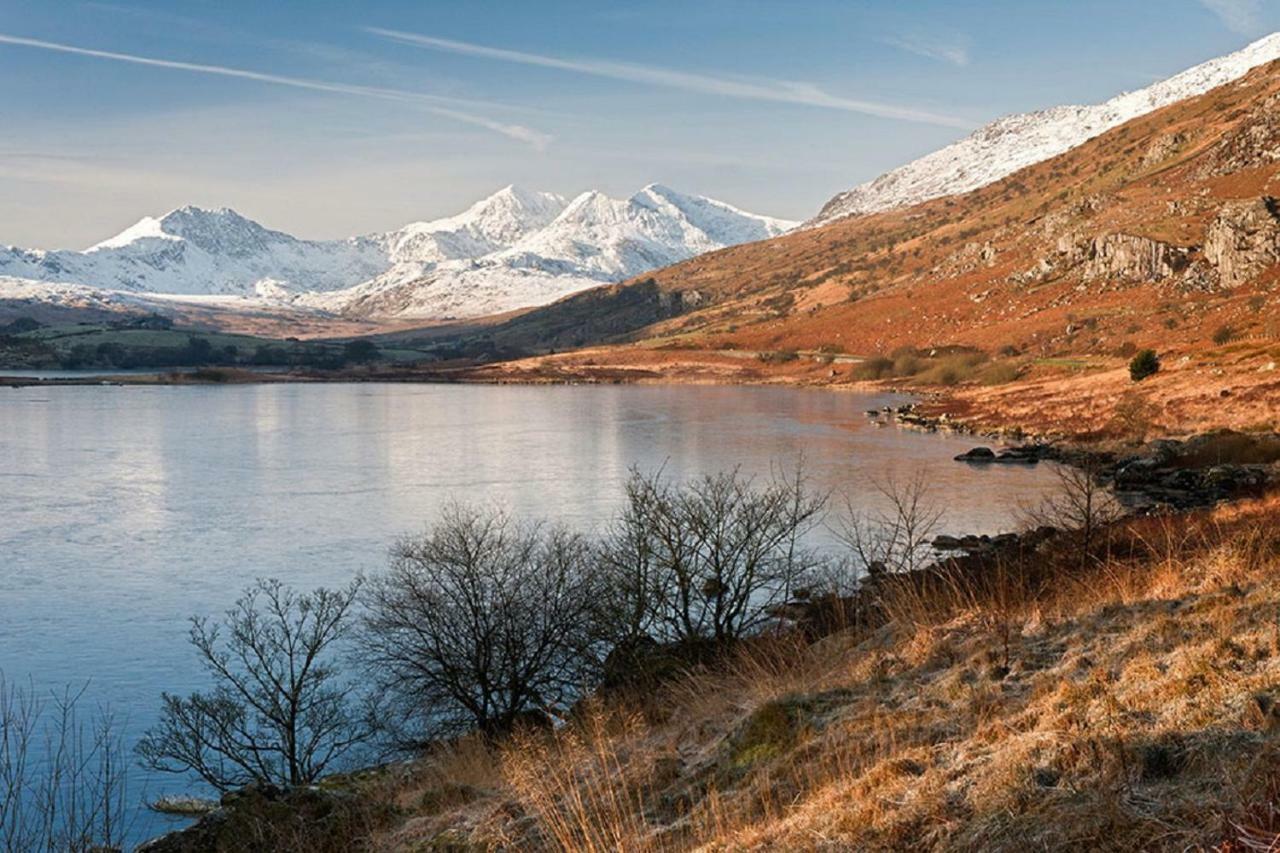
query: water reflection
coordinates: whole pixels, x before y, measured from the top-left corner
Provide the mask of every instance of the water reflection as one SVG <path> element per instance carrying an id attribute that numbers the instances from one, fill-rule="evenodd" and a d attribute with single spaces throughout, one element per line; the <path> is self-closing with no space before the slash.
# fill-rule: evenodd
<path id="1" fill-rule="evenodd" d="M 868 481 L 923 469 L 947 503 L 949 532 L 993 531 L 1008 527 L 1012 507 L 1039 494 L 1053 475 L 1046 469 L 992 467 L 982 471 L 950 461 L 972 442 L 874 427 L 861 413 L 889 398 L 777 388 L 705 387 L 479 387 L 393 385 L 261 385 L 217 387 L 78 387 L 0 389 L 0 671 L 45 687 L 92 679 L 91 696 L 124 711 L 133 735 L 151 723 L 160 690 L 187 691 L 202 683 L 186 644 L 186 616 L 224 610 L 244 585 L 259 575 L 278 576 L 300 587 L 341 584 L 357 573 L 379 570 L 395 536 L 420 529 L 449 498 L 500 502 L 518 513 L 553 518 L 587 530 L 610 518 L 631 465 L 682 477 L 739 466 L 747 473 L 767 474 L 773 464 L 791 465 L 802 454 L 816 486 L 848 493 L 863 507 L 874 500 Z M 151 792 L 178 784 L 164 779 Z"/>

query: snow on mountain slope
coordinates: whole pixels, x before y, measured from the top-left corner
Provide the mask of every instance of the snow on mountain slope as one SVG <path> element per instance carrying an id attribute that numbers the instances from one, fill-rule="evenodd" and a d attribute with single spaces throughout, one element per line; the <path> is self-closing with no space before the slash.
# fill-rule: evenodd
<path id="1" fill-rule="evenodd" d="M 419 277 L 433 265 L 443 261 L 476 258 L 508 247 L 553 221 L 566 208 L 565 198 L 554 194 L 528 192 L 513 186 L 508 186 L 456 216 L 428 222 L 411 223 L 398 230 L 371 238 L 384 247 L 393 266 L 395 277 L 405 279 Z"/>
<path id="2" fill-rule="evenodd" d="M 567 204 L 555 219 L 509 246 L 482 257 L 443 262 L 417 280 L 390 281 L 385 276 L 345 292 L 308 295 L 302 301 L 314 307 L 363 316 L 464 317 L 491 314 L 544 303 L 599 284 L 618 281 L 713 250 L 772 237 L 791 229 L 796 223 L 750 214 L 716 200 L 686 195 L 654 183 L 624 201 L 593 191 L 583 193 Z"/>
<path id="3" fill-rule="evenodd" d="M 1060 107 L 1001 118 L 964 139 L 832 198 L 807 225 L 816 226 L 844 217 L 871 213 L 916 204 L 933 198 L 966 192 L 982 187 L 1026 167 L 1057 156 L 1114 127 L 1168 105 L 1205 92 L 1244 76 L 1253 68 L 1280 58 L 1280 33 L 1275 33 L 1251 44 L 1243 50 L 1203 64 L 1147 88 L 1123 94 L 1100 105 Z"/>
<path id="4" fill-rule="evenodd" d="M 87 290 L 153 297 L 272 303 L 355 315 L 427 318 L 470 317 L 540 304 L 595 284 L 616 281 L 714 249 L 778 235 L 795 224 L 747 213 L 720 202 L 651 185 L 625 201 L 588 191 L 569 203 L 561 196 L 507 187 L 453 217 L 410 224 L 394 231 L 334 241 L 307 241 L 268 229 L 227 209 L 181 208 L 159 218 L 145 218 L 122 233 L 82 252 L 0 248 L 0 298 L 19 291 L 29 300 L 43 282 L 50 299 L 88 299 Z"/>
<path id="5" fill-rule="evenodd" d="M 386 268 L 383 249 L 369 239 L 322 242 L 300 240 L 280 232 L 272 231 L 228 209 L 210 210 L 186 206 L 157 219 L 147 217 L 124 232 L 85 251 L 0 249 L 0 275 L 49 282 L 71 283 L 105 290 L 190 295 L 268 295 L 283 289 L 331 290 L 371 277 Z"/>

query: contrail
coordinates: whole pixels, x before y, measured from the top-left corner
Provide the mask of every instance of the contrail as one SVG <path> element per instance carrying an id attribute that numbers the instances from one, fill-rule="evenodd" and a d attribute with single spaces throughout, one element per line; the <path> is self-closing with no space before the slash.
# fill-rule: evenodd
<path id="1" fill-rule="evenodd" d="M 552 68 L 584 74 L 683 90 L 752 100 L 788 103 L 867 114 L 886 118 L 968 129 L 973 125 L 958 118 L 906 107 L 834 96 L 810 84 L 776 80 L 754 81 L 688 72 L 672 69 L 593 59 L 568 59 L 374 27 L 365 27 L 366 32 L 399 42 L 424 48 L 521 64 Z"/>
<path id="2" fill-rule="evenodd" d="M 477 126 L 529 144 L 542 150 L 552 139 L 548 134 L 520 125 L 504 123 L 444 105 L 460 101 L 428 94 L 403 90 L 338 83 L 280 75 L 232 67 L 187 62 L 100 50 L 0 33 L 0 43 L 147 66 L 249 80 L 275 85 L 360 97 L 372 98 L 417 104 L 428 112 L 460 122 Z"/>

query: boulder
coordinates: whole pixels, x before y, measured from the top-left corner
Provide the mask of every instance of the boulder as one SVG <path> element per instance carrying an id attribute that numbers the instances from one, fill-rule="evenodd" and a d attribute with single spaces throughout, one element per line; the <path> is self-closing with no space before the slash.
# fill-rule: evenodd
<path id="1" fill-rule="evenodd" d="M 1040 461 L 1041 455 L 1034 447 L 1016 447 L 1007 449 L 998 454 L 994 461 L 1000 464 L 1021 464 L 1034 465 Z"/>
<path id="2" fill-rule="evenodd" d="M 990 448 L 984 447 L 975 447 L 968 451 L 954 457 L 955 461 L 975 463 L 982 463 L 995 461 L 997 455 Z"/>

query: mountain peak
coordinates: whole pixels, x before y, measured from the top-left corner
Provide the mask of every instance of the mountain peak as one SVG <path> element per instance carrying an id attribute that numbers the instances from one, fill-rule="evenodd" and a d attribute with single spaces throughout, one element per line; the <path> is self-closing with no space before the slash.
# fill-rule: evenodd
<path id="1" fill-rule="evenodd" d="M 196 205 L 185 205 L 168 212 L 157 221 L 167 228 L 182 228 L 197 224 L 206 224 L 217 223 L 221 225 L 229 224 L 239 226 L 246 224 L 257 226 L 258 224 L 248 219 L 229 207 L 208 208 Z"/>
<path id="2" fill-rule="evenodd" d="M 145 217 L 115 236 L 92 246 L 89 251 L 120 248 L 145 239 L 186 240 L 211 251 L 223 250 L 228 246 L 242 245 L 245 240 L 257 243 L 273 239 L 293 239 L 277 232 L 272 232 L 228 207 L 212 209 L 193 205 L 186 205 L 172 210 L 160 217 Z"/>

